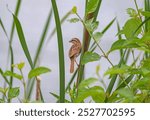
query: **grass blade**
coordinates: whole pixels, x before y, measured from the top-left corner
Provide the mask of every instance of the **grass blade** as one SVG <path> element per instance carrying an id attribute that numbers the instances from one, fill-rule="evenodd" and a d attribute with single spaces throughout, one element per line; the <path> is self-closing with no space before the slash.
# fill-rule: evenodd
<path id="1" fill-rule="evenodd" d="M 9 38 L 3 23 L 1 19 L 0 20 L 0 24 L 8 40 L 9 47 L 10 51 L 11 59 L 12 64 L 14 60 L 13 55 L 13 50 L 11 45 L 10 42 Z M 1 69 L 0 72 L 3 77 L 8 84 L 9 84 L 10 88 L 12 87 L 12 83 L 13 79 L 12 78 L 14 77 L 10 77 L 10 84 L 8 81 L 6 77 L 2 75 L 4 74 L 1 73 L 3 73 Z M 11 71 L 13 71 L 13 68 L 11 68 Z"/>
<path id="2" fill-rule="evenodd" d="M 10 67 L 12 73 L 14 71 L 14 69 L 11 65 L 14 64 L 14 58 L 13 51 L 11 46 L 13 39 L 14 34 L 14 30 L 15 26 L 14 21 L 13 21 L 11 29 L 10 38 L 10 46 L 8 52 L 10 51 L 10 56 L 11 54 L 10 58 L 11 56 L 10 60 L 11 58 L 11 62 Z M 14 15 L 17 16 L 18 16 L 21 5 L 22 0 L 18 0 L 16 6 Z M 12 87 L 13 82 L 13 78 L 11 75 L 10 80 L 10 87 Z M 8 55 L 9 57 L 9 52 Z"/>
<path id="3" fill-rule="evenodd" d="M 102 34 L 103 34 L 112 26 L 116 19 L 115 17 L 111 22 L 110 20 L 110 23 L 103 29 Z"/>
<path id="4" fill-rule="evenodd" d="M 67 15 L 63 15 L 65 16 L 61 19 L 61 22 L 60 20 L 61 26 L 67 18 L 71 15 L 71 11 L 70 11 L 65 14 Z M 54 35 L 56 31 L 56 26 L 52 31 L 48 38 L 47 44 L 49 42 Z"/>
<path id="5" fill-rule="evenodd" d="M 20 23 L 17 17 L 13 14 L 14 21 L 17 31 L 20 42 L 25 55 L 30 65 L 31 69 L 35 68 L 34 67 L 30 54 L 30 53 L 28 49 L 28 48 L 24 35 L 21 24 Z"/>
<path id="6" fill-rule="evenodd" d="M 115 17 L 102 31 L 102 32 L 100 33 L 105 34 L 107 31 L 113 24 L 116 19 Z M 91 45 L 90 50 L 93 51 L 95 50 L 97 46 L 94 40 L 94 43 Z"/>
<path id="7" fill-rule="evenodd" d="M 144 4 L 145 8 L 145 11 L 150 11 L 150 0 L 145 0 Z M 150 21 L 147 21 L 145 24 L 145 33 L 149 32 L 150 30 Z M 149 58 L 149 53 L 145 52 L 145 58 Z M 149 19 L 147 18 L 149 17 L 145 17 L 145 20 Z"/>
<path id="8" fill-rule="evenodd" d="M 150 11 L 150 0 L 145 0 L 145 4 L 144 2 L 145 7 L 145 11 Z M 150 29 L 150 22 L 149 20 L 146 24 L 145 22 L 145 32 L 148 32 Z M 145 17 L 145 21 L 147 18 L 148 17 Z"/>
<path id="9" fill-rule="evenodd" d="M 103 0 L 99 0 L 99 2 L 95 12 L 94 13 L 94 21 L 96 21 L 100 8 L 102 1 Z"/>
<path id="10" fill-rule="evenodd" d="M 34 61 L 34 66 L 36 66 L 37 61 L 39 57 L 41 51 L 46 37 L 48 30 L 49 26 L 52 16 L 52 8 L 49 13 L 48 17 L 46 21 L 46 23 L 44 27 L 43 32 L 41 36 L 41 37 L 38 47 L 36 51 L 36 53 Z"/>
<path id="11" fill-rule="evenodd" d="M 69 82 L 66 88 L 66 91 L 69 89 L 73 81 L 77 74 L 78 70 L 76 69 Z"/>
<path id="12" fill-rule="evenodd" d="M 124 81 L 118 86 L 116 90 L 117 90 L 124 87 L 133 79 L 134 75 L 130 75 L 129 77 L 124 80 L 126 81 Z"/>
<path id="13" fill-rule="evenodd" d="M 3 72 L 1 68 L 0 69 L 0 73 L 1 75 L 9 86 L 10 88 L 10 84 L 7 78 L 5 77 Z"/>
<path id="14" fill-rule="evenodd" d="M 21 5 L 22 0 L 18 0 L 15 11 L 14 15 L 17 17 L 18 16 Z M 11 44 L 13 39 L 14 33 L 15 24 L 14 21 L 13 21 L 11 29 L 10 38 L 10 42 Z"/>
<path id="15" fill-rule="evenodd" d="M 48 30 L 52 15 L 52 9 L 51 9 L 48 16 L 44 26 L 43 32 L 41 36 L 40 41 L 38 45 L 38 48 L 37 48 L 34 60 L 34 69 L 36 65 L 41 52 L 43 45 L 45 41 L 45 40 Z M 34 79 L 30 79 L 29 81 L 28 79 L 28 86 L 27 84 L 28 88 L 28 95 L 27 96 L 29 97 L 27 97 L 29 100 L 34 87 L 35 81 Z M 42 96 L 41 97 L 42 99 Z"/>
<path id="16" fill-rule="evenodd" d="M 59 59 L 59 73 L 60 77 L 59 75 L 60 79 L 60 102 L 63 103 L 65 102 L 65 68 L 64 57 L 64 53 L 63 40 L 61 26 L 60 20 L 58 12 L 57 5 L 55 0 L 51 0 L 54 13 L 55 20 L 57 32 L 58 43 Z"/>

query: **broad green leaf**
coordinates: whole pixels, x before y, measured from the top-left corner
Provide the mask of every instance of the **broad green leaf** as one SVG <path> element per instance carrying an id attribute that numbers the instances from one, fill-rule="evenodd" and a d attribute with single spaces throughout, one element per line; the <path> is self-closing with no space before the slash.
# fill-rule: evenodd
<path id="1" fill-rule="evenodd" d="M 122 89 L 118 89 L 118 90 L 114 92 L 116 93 L 120 96 L 119 97 L 126 99 L 127 99 L 128 102 L 132 102 L 134 99 L 134 95 L 132 91 L 127 88 L 120 88 Z"/>
<path id="2" fill-rule="evenodd" d="M 14 87 L 16 88 L 10 88 L 10 90 L 8 92 L 8 98 L 11 99 L 17 97 L 19 95 L 20 91 L 19 87 Z"/>
<path id="3" fill-rule="evenodd" d="M 150 68 L 150 58 L 149 58 L 145 60 L 144 60 L 142 64 L 142 67 L 145 68 Z"/>
<path id="4" fill-rule="evenodd" d="M 86 10 L 86 14 L 93 13 L 96 9 L 98 5 L 99 1 L 100 0 L 89 0 L 89 2 L 87 4 Z"/>
<path id="5" fill-rule="evenodd" d="M 92 87 L 88 89 L 83 89 L 78 91 L 78 96 L 75 100 L 74 102 L 79 103 L 80 103 L 86 99 L 87 98 L 91 96 L 93 99 L 94 100 L 96 101 L 94 102 L 104 102 L 105 98 L 105 93 L 103 89 L 104 88 L 102 88 L 98 86 L 93 86 L 95 87 Z M 97 95 L 97 99 L 96 97 Z"/>
<path id="6" fill-rule="evenodd" d="M 123 33 L 124 33 L 126 38 L 129 39 L 134 38 L 132 37 L 136 37 L 140 34 L 138 33 L 141 33 L 141 28 L 135 33 L 137 34 L 134 34 L 137 29 L 140 25 L 141 23 L 140 19 L 136 18 L 131 18 L 133 19 L 129 19 L 125 24 L 123 28 Z"/>
<path id="7" fill-rule="evenodd" d="M 150 17 L 150 12 L 148 11 L 142 11 L 141 14 L 146 17 Z"/>
<path id="8" fill-rule="evenodd" d="M 109 75 L 116 74 L 123 74 L 129 72 L 130 67 L 125 65 L 123 65 L 120 67 L 116 66 L 111 68 L 106 71 L 104 75 L 106 75 L 111 74 Z"/>
<path id="9" fill-rule="evenodd" d="M 132 87 L 137 90 L 137 89 L 144 90 L 150 90 L 150 76 L 146 77 L 144 77 L 144 78 L 140 80 L 136 83 L 134 83 L 136 84 Z"/>
<path id="10" fill-rule="evenodd" d="M 143 42 L 150 42 L 150 32 L 146 32 L 148 33 L 145 33 L 141 39 Z"/>
<path id="11" fill-rule="evenodd" d="M 92 84 L 98 81 L 96 78 L 89 78 L 87 79 L 82 81 L 79 85 L 79 89 L 86 88 L 90 86 Z"/>
<path id="12" fill-rule="evenodd" d="M 75 5 L 72 9 L 72 14 L 76 14 L 77 12 L 77 7 Z"/>
<path id="13" fill-rule="evenodd" d="M 113 43 L 111 47 L 111 48 L 108 53 L 112 52 L 112 51 L 120 49 L 119 50 L 121 49 L 130 48 L 136 48 L 140 47 L 140 41 L 141 43 L 140 39 L 126 40 L 122 39 L 120 40 L 119 40 Z"/>
<path id="14" fill-rule="evenodd" d="M 94 33 L 93 38 L 94 36 L 94 39 L 98 42 L 103 35 L 101 32 L 98 32 Z"/>
<path id="15" fill-rule="evenodd" d="M 128 13 L 130 17 L 134 17 L 134 18 L 138 16 L 138 15 L 135 9 L 131 8 L 129 8 L 127 9 L 127 13 Z"/>
<path id="16" fill-rule="evenodd" d="M 48 68 L 44 67 L 38 67 L 34 69 L 29 72 L 28 77 L 29 78 L 36 77 L 36 76 L 52 71 Z"/>
<path id="17" fill-rule="evenodd" d="M 141 72 L 142 70 L 142 75 L 145 76 L 149 75 L 150 73 L 150 58 L 147 59 L 142 62 Z"/>
<path id="18" fill-rule="evenodd" d="M 22 75 L 20 75 L 16 73 L 14 73 L 10 71 L 6 71 L 4 74 L 4 76 L 11 76 L 16 78 L 20 80 L 23 78 Z"/>
<path id="19" fill-rule="evenodd" d="M 77 18 L 72 18 L 68 20 L 70 23 L 74 23 L 79 22 L 79 19 Z"/>
<path id="20" fill-rule="evenodd" d="M 100 55 L 96 53 L 94 53 L 87 51 L 89 52 L 85 52 L 81 60 L 81 64 L 83 65 L 89 62 L 98 61 L 100 59 Z"/>

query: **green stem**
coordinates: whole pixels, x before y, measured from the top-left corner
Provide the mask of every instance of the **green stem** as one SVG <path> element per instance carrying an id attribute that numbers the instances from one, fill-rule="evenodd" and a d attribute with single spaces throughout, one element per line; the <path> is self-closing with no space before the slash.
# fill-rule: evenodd
<path id="1" fill-rule="evenodd" d="M 98 43 L 91 33 L 92 32 L 89 32 L 88 28 L 87 31 L 88 31 L 90 35 L 93 39 L 102 53 L 104 58 L 108 59 L 106 60 L 112 65 L 110 66 L 114 66 L 112 62 L 110 60 L 107 55 Z M 84 22 L 81 18 L 77 12 L 76 14 L 82 23 L 85 28 L 86 28 L 86 26 Z"/>
<path id="2" fill-rule="evenodd" d="M 23 78 L 22 81 L 23 86 L 24 90 L 24 97 L 25 103 L 27 101 L 27 97 L 26 84 L 24 76 L 22 70 L 20 68 L 20 72 Z"/>
<path id="3" fill-rule="evenodd" d="M 55 0 L 51 0 L 53 9 L 54 10 L 54 14 L 56 26 L 57 32 L 58 44 L 59 60 L 59 73 L 60 77 L 59 75 L 60 79 L 59 77 L 60 81 L 60 102 L 63 103 L 65 102 L 65 68 L 64 57 L 64 53 L 63 40 L 61 26 L 60 20 L 58 12 L 57 5 Z"/>

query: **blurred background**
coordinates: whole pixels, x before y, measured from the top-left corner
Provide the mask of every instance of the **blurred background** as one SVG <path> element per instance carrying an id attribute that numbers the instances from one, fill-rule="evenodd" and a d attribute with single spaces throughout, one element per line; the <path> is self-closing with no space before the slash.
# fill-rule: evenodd
<path id="1" fill-rule="evenodd" d="M 36 50 L 46 19 L 51 8 L 51 0 L 22 0 L 21 7 L 19 14 L 19 19 L 21 23 L 29 49 L 32 58 L 34 58 Z M 55 34 L 48 44 L 45 44 L 42 51 L 41 60 L 41 66 L 46 66 L 52 70 L 52 72 L 45 74 L 41 76 L 42 80 L 42 91 L 46 102 L 54 102 L 57 100 L 48 93 L 50 92 L 59 93 L 59 85 L 58 87 L 59 82 L 58 61 L 57 41 L 57 37 Z M 125 21 L 130 17 L 127 15 L 126 10 L 128 8 L 135 8 L 133 0 L 103 0 L 99 14 L 97 20 L 100 22 L 98 30 L 102 31 L 103 29 L 112 19 L 116 17 L 119 22 L 120 26 L 123 26 Z M 69 72 L 70 61 L 68 57 L 68 53 L 70 46 L 69 42 L 68 42 L 71 38 L 76 37 L 82 40 L 83 31 L 83 27 L 81 23 L 70 23 L 66 20 L 62 26 L 63 37 L 65 52 L 65 58 L 66 80 L 66 84 L 70 80 L 71 76 Z M 13 13 L 16 5 L 17 0 L 0 0 L 0 16 L 9 35 L 11 30 L 12 21 L 13 19 L 11 13 L 8 11 L 7 6 Z M 85 0 L 57 0 L 58 10 L 59 10 L 60 18 L 62 18 L 67 12 L 71 10 L 73 6 L 77 6 L 79 15 L 84 17 L 84 10 Z M 15 62 L 13 63 L 18 63 L 22 61 L 26 63 L 24 70 L 23 68 L 24 75 L 27 79 L 27 75 L 30 69 L 29 65 L 24 54 L 19 42 L 17 34 L 15 29 L 15 34 L 13 40 L 13 47 L 15 55 L 14 54 Z M 0 66 L 4 71 L 7 70 L 8 44 L 7 38 L 0 27 Z M 113 42 L 118 39 L 116 38 L 117 30 L 116 21 L 112 26 L 106 33 L 101 40 L 100 46 L 107 52 L 110 48 Z M 109 68 L 109 64 L 106 60 L 102 59 L 98 62 L 88 63 L 86 67 L 86 78 L 90 77 L 95 76 L 96 66 L 100 65 L 101 67 L 100 73 L 103 77 L 103 73 Z M 118 62 L 118 57 L 117 59 L 118 53 L 114 52 L 110 56 L 111 60 L 114 64 Z M 55 26 L 55 22 L 53 16 L 52 19 L 47 36 L 47 40 L 50 33 Z M 14 80 L 14 86 L 23 86 L 20 81 Z M 143 7 L 143 0 L 137 0 L 139 8 Z M 0 75 L 0 86 L 3 86 L 3 80 Z M 68 19 L 76 16 L 72 15 Z M 108 82 L 106 78 L 106 84 Z M 21 87 L 21 92 L 23 88 Z M 34 98 L 36 96 L 31 96 Z M 96 51 L 99 52 L 99 50 Z M 16 102 L 18 101 L 13 101 Z"/>

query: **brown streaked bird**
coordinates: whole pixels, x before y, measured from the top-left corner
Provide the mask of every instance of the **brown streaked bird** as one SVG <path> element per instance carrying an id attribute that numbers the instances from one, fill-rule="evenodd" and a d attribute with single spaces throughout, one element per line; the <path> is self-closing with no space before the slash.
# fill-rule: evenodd
<path id="1" fill-rule="evenodd" d="M 73 73 L 74 71 L 74 63 L 75 61 L 77 65 L 78 65 L 76 61 L 76 59 L 79 55 L 81 51 L 81 47 L 82 48 L 80 40 L 78 38 L 74 38 L 72 39 L 68 42 L 72 43 L 72 45 L 69 51 L 69 56 L 71 61 L 70 68 L 70 73 Z"/>

